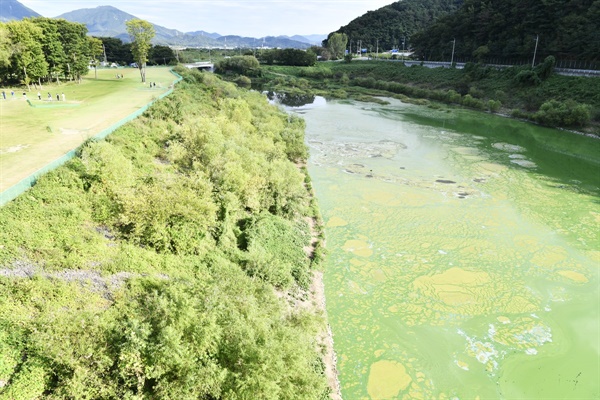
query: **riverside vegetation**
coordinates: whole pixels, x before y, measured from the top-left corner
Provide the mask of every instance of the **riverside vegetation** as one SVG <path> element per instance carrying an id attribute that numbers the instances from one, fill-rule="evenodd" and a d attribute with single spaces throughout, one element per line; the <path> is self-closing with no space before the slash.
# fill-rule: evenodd
<path id="1" fill-rule="evenodd" d="M 554 57 L 549 57 L 534 68 L 526 66 L 508 68 L 500 70 L 480 64 L 470 63 L 464 69 L 446 68 L 432 69 L 418 65 L 409 67 L 399 62 L 365 61 L 318 63 L 315 67 L 262 66 L 262 80 L 256 80 L 264 89 L 302 95 L 310 94 L 336 98 L 352 98 L 357 100 L 381 102 L 376 96 L 387 96 L 440 109 L 440 103 L 459 105 L 479 110 L 508 114 L 517 118 L 527 119 L 547 126 L 572 128 L 600 136 L 600 78 L 562 76 L 554 73 Z"/>
<path id="2" fill-rule="evenodd" d="M 179 69 L 184 78 L 172 95 L 154 104 L 143 116 L 119 129 L 105 141 L 85 143 L 78 157 L 40 179 L 32 189 L 0 210 L 0 399 L 63 398 L 283 399 L 316 399 L 329 397 L 317 334 L 324 329 L 324 317 L 312 308 L 292 307 L 305 297 L 313 269 L 321 260 L 319 243 L 312 258 L 307 257 L 304 247 L 310 246 L 311 236 L 308 218 L 318 219 L 318 212 L 310 194 L 310 179 L 297 165 L 307 157 L 303 120 L 268 106 L 265 98 L 257 92 L 240 91 L 213 75 Z"/>

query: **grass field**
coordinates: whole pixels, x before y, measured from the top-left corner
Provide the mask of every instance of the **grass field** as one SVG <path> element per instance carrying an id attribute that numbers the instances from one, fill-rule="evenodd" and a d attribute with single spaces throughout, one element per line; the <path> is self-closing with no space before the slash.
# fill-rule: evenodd
<path id="1" fill-rule="evenodd" d="M 146 79 L 148 83 L 142 85 L 140 75 L 137 69 L 117 69 L 98 70 L 98 79 L 95 79 L 94 70 L 80 83 L 64 83 L 60 85 L 47 85 L 40 90 L 42 101 L 37 98 L 37 90 L 26 92 L 32 106 L 23 98 L 23 88 L 15 88 L 14 100 L 10 95 L 11 88 L 3 88 L 7 95 L 7 100 L 0 99 L 0 193 L 81 144 L 86 140 L 131 114 L 168 90 L 169 85 L 177 78 L 169 72 L 169 68 L 148 68 Z M 55 95 L 65 93 L 66 101 L 57 101 Z M 116 73 L 125 75 L 123 79 L 116 79 Z M 47 100 L 48 92 L 52 95 L 53 101 Z M 157 86 L 150 88 L 149 82 L 155 82 Z"/>

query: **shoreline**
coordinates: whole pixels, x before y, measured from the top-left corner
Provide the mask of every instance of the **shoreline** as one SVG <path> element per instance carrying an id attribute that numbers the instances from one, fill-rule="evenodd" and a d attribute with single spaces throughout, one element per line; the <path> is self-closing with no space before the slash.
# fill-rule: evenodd
<path id="1" fill-rule="evenodd" d="M 325 375 L 328 384 L 331 390 L 330 397 L 333 400 L 342 400 L 340 382 L 338 377 L 337 362 L 337 357 L 334 348 L 334 343 L 332 331 L 327 318 L 325 291 L 323 277 L 324 273 L 321 271 L 313 271 L 313 277 L 310 291 L 311 301 L 318 312 L 322 313 L 325 320 L 326 328 L 317 338 L 318 343 L 322 348 L 322 358 L 325 368 Z"/>

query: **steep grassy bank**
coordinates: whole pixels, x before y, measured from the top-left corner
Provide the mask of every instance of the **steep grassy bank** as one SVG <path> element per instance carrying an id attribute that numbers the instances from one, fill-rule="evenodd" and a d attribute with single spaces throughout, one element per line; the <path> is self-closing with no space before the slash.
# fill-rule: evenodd
<path id="1" fill-rule="evenodd" d="M 0 399 L 69 398 L 278 399 L 282 398 L 317 399 L 329 396 L 317 335 L 324 327 L 323 317 L 309 308 L 303 311 L 292 308 L 286 299 L 302 296 L 309 284 L 312 265 L 304 250 L 311 240 L 307 217 L 318 216 L 305 184 L 310 182 L 293 164 L 307 156 L 303 138 L 304 122 L 268 106 L 262 95 L 239 90 L 210 74 L 192 73 L 182 69 L 183 80 L 170 97 L 156 103 L 144 116 L 118 130 L 105 141 L 87 143 L 79 157 L 39 180 L 35 187 L 0 210 Z"/>
<path id="2" fill-rule="evenodd" d="M 367 100 L 369 96 L 390 95 L 403 99 L 423 99 L 450 104 L 457 104 L 476 109 L 509 114 L 515 117 L 528 119 L 550 126 L 571 128 L 600 135 L 600 78 L 568 77 L 549 73 L 540 66 L 534 72 L 527 68 L 513 68 L 498 70 L 473 64 L 462 70 L 441 68 L 434 69 L 418 66 L 407 67 L 397 62 L 362 61 L 347 63 L 337 62 L 319 63 L 316 67 L 305 68 L 297 67 L 263 66 L 265 88 L 279 90 L 287 89 L 293 93 L 303 93 L 310 92 L 339 98 L 350 97 Z"/>

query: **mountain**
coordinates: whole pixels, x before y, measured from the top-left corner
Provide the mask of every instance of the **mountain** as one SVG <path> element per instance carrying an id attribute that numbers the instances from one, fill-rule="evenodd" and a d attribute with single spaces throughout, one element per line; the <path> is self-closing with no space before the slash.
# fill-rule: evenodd
<path id="1" fill-rule="evenodd" d="M 296 35 L 291 37 L 290 39 L 300 41 L 302 42 L 305 41 L 312 44 L 320 46 L 323 40 L 327 39 L 328 35 L 326 34 L 312 34 L 310 35 Z M 302 38 L 306 40 L 304 40 L 300 39 Z"/>
<path id="2" fill-rule="evenodd" d="M 121 39 L 125 42 L 129 42 L 129 36 L 127 33 L 126 22 L 133 19 L 138 19 L 133 15 L 129 14 L 111 6 L 100 6 L 95 8 L 74 10 L 60 15 L 55 18 L 62 18 L 72 22 L 82 23 L 86 25 L 91 36 L 116 37 Z M 186 44 L 192 37 L 186 37 L 185 33 L 153 24 L 156 34 L 153 40 L 153 44 Z"/>
<path id="3" fill-rule="evenodd" d="M 0 22 L 5 22 L 11 20 L 20 20 L 24 18 L 35 17 L 40 17 L 41 15 L 32 10 L 15 0 L 0 0 Z"/>
<path id="4" fill-rule="evenodd" d="M 326 33 L 321 35 L 296 35 L 292 36 L 282 35 L 276 37 L 279 39 L 286 39 L 308 44 L 312 45 L 316 45 L 320 46 L 323 40 L 327 38 Z"/>
<path id="5" fill-rule="evenodd" d="M 189 32 L 185 33 L 188 35 L 191 36 L 205 36 L 214 39 L 216 39 L 223 36 L 217 33 L 211 33 L 207 32 L 200 30 L 202 31 Z"/>
<path id="6" fill-rule="evenodd" d="M 515 61 L 532 60 L 535 51 L 539 60 L 549 55 L 565 60 L 600 61 L 600 0 L 506 0 L 498 1 L 476 0 L 465 0 L 464 5 L 454 13 L 441 18 L 421 34 L 415 36 L 413 44 L 418 55 L 430 59 L 450 59 L 452 46 L 448 45 L 449 41 L 456 40 L 455 57 L 466 58 L 496 59 L 496 63 Z"/>
<path id="7" fill-rule="evenodd" d="M 228 47 L 228 48 L 261 46 L 264 38 L 264 45 L 268 47 L 278 47 L 309 48 L 310 44 L 289 39 L 280 39 L 271 37 L 263 38 L 255 38 L 235 36 L 222 36 L 218 34 L 201 31 L 186 33 L 153 24 L 156 34 L 152 42 L 156 44 L 195 47 Z M 126 21 L 138 18 L 111 6 L 102 6 L 90 9 L 80 9 L 57 16 L 72 22 L 84 23 L 88 28 L 89 34 L 93 36 L 116 37 L 126 42 L 130 40 L 126 30 Z"/>
<path id="8" fill-rule="evenodd" d="M 220 47 L 232 48 L 236 48 L 240 47 L 251 48 L 265 47 L 272 48 L 287 48 L 306 49 L 310 47 L 310 43 L 301 42 L 290 39 L 286 37 L 279 36 L 279 37 L 268 36 L 263 38 L 244 37 L 232 35 L 227 35 L 215 39 Z"/>
<path id="9" fill-rule="evenodd" d="M 153 24 L 156 34 L 153 40 L 153 44 L 193 47 L 226 47 L 230 48 L 243 47 L 258 47 L 262 46 L 276 48 L 295 48 L 304 49 L 310 47 L 311 43 L 308 37 L 301 41 L 285 38 L 277 38 L 273 37 L 257 38 L 234 36 L 222 36 L 217 33 L 210 33 L 201 30 L 187 33 Z M 130 42 L 126 27 L 126 22 L 137 17 L 110 6 L 100 6 L 95 8 L 80 9 L 65 13 L 56 17 L 72 22 L 82 23 L 87 26 L 89 35 L 100 37 L 113 37 L 118 38 L 125 42 Z M 0 0 L 0 21 L 7 21 L 13 19 L 18 20 L 28 17 L 37 17 L 42 16 L 15 0 Z"/>
<path id="10" fill-rule="evenodd" d="M 410 39 L 412 35 L 426 28 L 442 16 L 452 13 L 462 5 L 463 0 L 403 0 L 388 5 L 374 11 L 370 11 L 334 32 L 330 33 L 328 37 L 335 33 L 345 33 L 354 44 L 360 41 L 363 48 L 371 48 L 375 50 L 378 45 L 381 50 L 386 50 L 403 47 L 403 41 L 406 48 L 410 47 Z"/>

